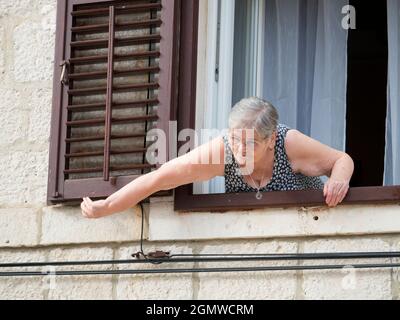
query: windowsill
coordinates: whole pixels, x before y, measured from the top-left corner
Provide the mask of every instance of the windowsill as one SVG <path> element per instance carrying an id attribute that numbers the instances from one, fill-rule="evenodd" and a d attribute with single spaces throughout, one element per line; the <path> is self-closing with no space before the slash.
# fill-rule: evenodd
<path id="1" fill-rule="evenodd" d="M 267 207 L 247 210 L 233 210 L 215 213 L 203 211 L 193 212 L 184 212 L 174 211 L 174 197 L 165 197 L 163 198 L 150 198 L 149 235 L 149 240 L 155 241 L 162 240 L 189 240 L 251 238 L 266 238 L 289 237 L 358 235 L 396 233 L 400 232 L 400 201 L 389 203 L 341 204 L 333 208 L 325 206 L 311 207 L 294 206 L 285 208 L 271 208 Z"/>
<path id="2" fill-rule="evenodd" d="M 174 210 L 179 211 L 195 211 L 224 212 L 232 210 L 243 210 L 269 208 L 307 207 L 314 206 L 326 206 L 325 199 L 321 190 L 272 191 L 262 192 L 263 196 L 260 200 L 255 199 L 255 194 L 247 192 L 233 193 L 205 194 L 193 194 L 193 183 L 177 187 L 174 191 Z M 400 203 L 400 186 L 373 186 L 369 187 L 354 187 L 349 189 L 347 195 L 343 200 L 342 204 L 364 204 L 387 203 Z"/>

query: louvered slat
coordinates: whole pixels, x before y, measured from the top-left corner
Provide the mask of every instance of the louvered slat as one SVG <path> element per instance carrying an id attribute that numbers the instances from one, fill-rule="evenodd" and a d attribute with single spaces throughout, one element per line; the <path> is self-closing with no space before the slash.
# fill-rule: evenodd
<path id="1" fill-rule="evenodd" d="M 104 139 L 104 135 L 98 135 L 96 136 L 91 136 L 75 138 L 67 138 L 66 141 L 67 143 L 78 142 L 98 141 L 102 140 Z M 111 139 L 120 139 L 139 138 L 144 138 L 145 136 L 145 134 L 134 134 L 130 135 L 111 135 Z"/>
<path id="2" fill-rule="evenodd" d="M 97 151 L 95 152 L 86 152 L 76 153 L 66 154 L 65 157 L 67 158 L 88 157 L 99 156 L 103 156 L 103 152 L 99 152 Z M 110 154 L 117 155 L 121 154 L 140 153 L 146 152 L 149 149 L 147 148 L 137 148 L 135 149 L 122 150 L 114 151 L 110 151 Z"/>
<path id="3" fill-rule="evenodd" d="M 112 123 L 118 124 L 124 123 L 135 122 L 140 121 L 138 122 L 149 121 L 155 121 L 159 118 L 158 117 L 157 115 L 148 115 L 144 116 L 129 117 L 123 118 L 113 118 L 111 119 Z M 103 118 L 98 118 L 100 119 L 77 120 L 73 121 L 69 121 L 65 124 L 69 127 L 81 127 L 93 125 L 101 125 L 105 123 L 105 119 Z"/>
<path id="4" fill-rule="evenodd" d="M 104 86 L 100 87 L 95 87 L 79 89 L 74 89 L 68 90 L 68 94 L 71 96 L 76 96 L 95 95 L 105 93 L 107 92 L 107 86 Z M 159 84 L 157 83 L 145 83 L 143 84 L 139 84 L 123 85 L 113 86 L 113 90 L 116 91 L 120 91 L 141 90 L 145 90 L 154 89 L 158 88 Z"/>
<path id="5" fill-rule="evenodd" d="M 155 166 L 156 165 L 146 164 L 131 164 L 133 165 L 115 166 L 110 167 L 110 170 L 118 171 L 119 170 L 140 169 L 145 169 L 154 168 Z M 65 174 L 80 173 L 88 173 L 103 172 L 104 167 L 94 167 L 90 168 L 86 168 L 70 169 L 65 169 L 64 172 Z"/>
<path id="6" fill-rule="evenodd" d="M 160 10 L 162 7 L 160 3 L 148 3 L 150 4 L 130 5 L 118 6 L 116 7 L 116 11 L 124 13 L 132 13 L 145 12 L 151 10 Z M 108 15 L 109 13 L 109 9 L 107 8 L 98 8 L 94 9 L 78 10 L 72 12 L 72 16 L 75 17 L 91 17 Z"/>
<path id="7" fill-rule="evenodd" d="M 136 29 L 138 28 L 160 26 L 161 24 L 161 19 L 152 19 L 150 20 L 142 21 L 127 23 L 116 23 L 115 26 L 115 30 L 123 30 Z M 102 24 L 97 24 L 80 26 L 71 28 L 71 31 L 77 33 L 88 33 L 103 32 L 108 31 L 109 25 L 106 23 Z"/>
<path id="8" fill-rule="evenodd" d="M 161 39 L 160 35 L 153 35 L 149 36 L 141 36 L 125 38 L 121 38 L 115 39 L 115 46 L 118 47 L 123 46 L 134 45 L 147 44 L 151 42 L 159 42 Z M 108 48 L 108 39 L 95 39 L 92 40 L 75 41 L 71 43 L 71 47 L 77 49 L 93 49 Z"/>
<path id="9" fill-rule="evenodd" d="M 145 100 L 131 101 L 119 103 L 113 103 L 112 108 L 114 109 L 133 108 L 137 107 L 137 108 L 146 106 L 147 105 L 151 106 L 156 105 L 159 103 L 158 99 L 149 99 Z M 86 104 L 81 104 L 71 105 L 67 107 L 69 110 L 76 111 L 89 111 L 104 110 L 105 106 L 105 103 L 90 103 Z"/>
<path id="10" fill-rule="evenodd" d="M 147 68 L 137 68 L 130 70 L 125 70 L 117 71 L 119 70 L 114 70 L 113 75 L 114 73 L 114 77 L 120 77 L 138 74 L 156 73 L 160 71 L 159 67 L 149 67 Z M 90 72 L 71 74 L 68 75 L 69 79 L 74 80 L 78 80 L 76 81 L 83 80 L 106 78 L 107 76 L 107 72 L 105 71 L 98 71 L 96 72 Z"/>
<path id="11" fill-rule="evenodd" d="M 114 57 L 114 61 L 122 61 L 138 59 L 145 58 L 155 58 L 160 56 L 160 52 L 158 51 L 145 51 L 141 52 L 138 52 L 130 54 L 124 54 L 118 55 L 117 53 Z M 86 64 L 95 63 L 106 62 L 108 57 L 108 55 L 99 55 L 97 56 L 88 56 L 78 57 L 72 58 L 69 60 L 71 65 Z"/>

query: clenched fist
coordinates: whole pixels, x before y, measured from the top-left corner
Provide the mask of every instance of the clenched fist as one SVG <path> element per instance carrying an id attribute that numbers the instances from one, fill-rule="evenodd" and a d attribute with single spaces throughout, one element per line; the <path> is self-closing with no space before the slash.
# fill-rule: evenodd
<path id="1" fill-rule="evenodd" d="M 109 214 L 108 205 L 106 200 L 103 200 L 93 201 L 88 197 L 84 197 L 82 202 L 81 205 L 82 215 L 87 218 L 92 219 L 103 217 Z"/>

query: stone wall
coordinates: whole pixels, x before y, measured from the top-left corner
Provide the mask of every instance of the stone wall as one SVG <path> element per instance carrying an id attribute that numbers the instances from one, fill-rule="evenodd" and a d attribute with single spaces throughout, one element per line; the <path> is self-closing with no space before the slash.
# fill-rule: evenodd
<path id="1" fill-rule="evenodd" d="M 0 0 L 0 120 L 1 125 L 0 152 L 0 263 L 12 262 L 125 259 L 139 250 L 140 229 L 142 212 L 139 206 L 100 220 L 83 219 L 79 207 L 46 205 L 47 178 L 54 51 L 56 0 Z M 342 206 L 319 213 L 320 219 L 314 221 L 315 212 L 306 213 L 296 208 L 289 210 L 262 210 L 220 214 L 176 214 L 171 211 L 171 199 L 158 200 L 145 205 L 144 247 L 146 252 L 153 250 L 166 250 L 173 254 L 184 253 L 286 253 L 356 251 L 400 251 L 399 204 L 387 206 Z M 258 299 L 400 299 L 400 283 L 398 269 L 351 270 L 331 271 L 278 271 L 219 273 L 198 273 L 145 275 L 57 276 L 53 285 L 49 285 L 48 277 L 0 277 L 0 299 Z M 193 267 L 216 266 L 204 263 L 187 263 L 181 266 L 173 265 L 167 267 Z M 228 265 L 253 266 L 262 264 L 241 262 Z M 117 268 L 134 268 L 129 265 L 121 265 Z M 346 260 L 333 262 L 346 264 Z M 397 259 L 380 259 L 386 262 Z M 285 264 L 301 264 L 296 261 Z M 225 262 L 217 266 L 228 266 Z"/>
<path id="2" fill-rule="evenodd" d="M 214 273 L 192 273 L 170 274 L 65 276 L 57 276 L 53 283 L 46 277 L 0 278 L 0 299 L 240 299 L 400 299 L 399 272 L 395 269 L 365 269 L 354 271 L 350 269 L 338 270 L 275 271 Z M 144 250 L 166 250 L 175 253 L 235 253 L 239 252 L 254 253 L 281 253 L 341 251 L 361 250 L 365 251 L 400 250 L 400 237 L 391 236 L 371 237 L 352 237 L 316 239 L 243 240 L 217 241 L 175 241 L 151 243 L 144 242 Z M 69 260 L 129 259 L 131 255 L 139 250 L 139 242 L 116 243 L 3 248 L 0 251 L 0 262 L 58 261 Z M 217 264 L 204 263 L 187 263 L 162 265 L 165 268 L 217 267 Z M 263 263 L 234 262 L 236 263 L 217 263 L 220 267 L 245 266 L 261 266 Z M 78 270 L 84 267 L 57 267 L 57 270 Z M 291 261 L 278 264 L 296 265 L 301 262 Z M 121 265 L 117 267 L 134 269 L 135 265 Z M 101 269 L 91 265 L 84 270 Z M 347 261 L 334 261 L 345 265 Z M 44 271 L 43 267 L 31 270 Z M 388 262 L 392 259 L 383 259 L 379 261 Z"/>

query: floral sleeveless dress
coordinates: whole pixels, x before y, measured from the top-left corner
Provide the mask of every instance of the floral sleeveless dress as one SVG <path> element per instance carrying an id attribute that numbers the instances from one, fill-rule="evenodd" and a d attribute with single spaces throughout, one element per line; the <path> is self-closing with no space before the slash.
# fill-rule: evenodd
<path id="1" fill-rule="evenodd" d="M 306 176 L 300 173 L 294 173 L 288 160 L 284 145 L 284 141 L 287 131 L 291 129 L 283 124 L 279 123 L 277 127 L 277 139 L 275 145 L 274 165 L 272 177 L 268 184 L 260 189 L 260 191 L 271 191 L 317 189 L 323 189 L 324 185 L 320 177 L 314 177 Z M 225 167 L 224 171 L 225 183 L 225 193 L 244 192 L 255 192 L 258 190 L 247 184 L 238 170 L 239 166 L 234 157 L 228 140 L 227 133 L 222 134 L 225 147 Z"/>

